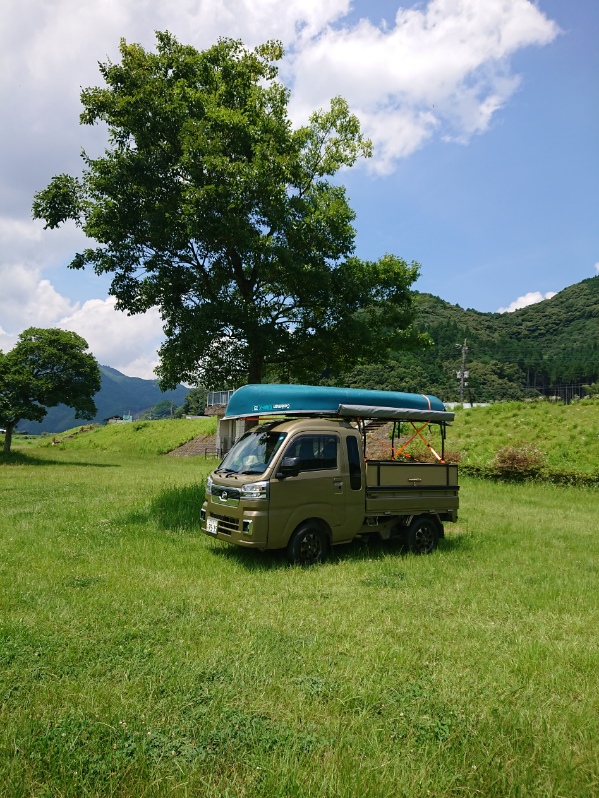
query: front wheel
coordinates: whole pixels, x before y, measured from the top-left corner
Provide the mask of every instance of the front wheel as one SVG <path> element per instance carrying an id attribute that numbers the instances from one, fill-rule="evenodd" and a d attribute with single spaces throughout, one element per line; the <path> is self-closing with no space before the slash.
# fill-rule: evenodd
<path id="1" fill-rule="evenodd" d="M 412 521 L 407 531 L 407 537 L 408 547 L 411 552 L 415 554 L 430 554 L 437 548 L 439 536 L 439 532 L 437 524 L 434 519 L 427 517 L 420 517 L 416 516 Z"/>
<path id="2" fill-rule="evenodd" d="M 289 562 L 293 564 L 312 565 L 324 561 L 328 552 L 328 539 L 325 533 L 318 525 L 311 523 L 307 523 L 300 526 L 293 534 L 287 546 L 287 555 Z"/>

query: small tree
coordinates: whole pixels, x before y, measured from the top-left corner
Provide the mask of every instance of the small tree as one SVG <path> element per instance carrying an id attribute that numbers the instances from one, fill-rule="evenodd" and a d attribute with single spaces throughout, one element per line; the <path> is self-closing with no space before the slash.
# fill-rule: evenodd
<path id="1" fill-rule="evenodd" d="M 89 351 L 87 342 L 76 333 L 55 329 L 30 328 L 22 332 L 14 348 L 7 353 L 0 352 L 0 421 L 6 429 L 4 444 L 4 454 L 10 454 L 13 429 L 22 420 L 41 421 L 47 413 L 47 408 L 61 403 L 75 409 L 77 418 L 92 420 L 97 410 L 92 398 L 101 386 L 100 372 L 97 361 Z"/>
<path id="2" fill-rule="evenodd" d="M 177 411 L 177 417 L 183 417 L 187 415 L 204 415 L 204 411 L 206 406 L 207 396 L 207 390 L 203 387 L 199 386 L 191 389 L 185 397 L 183 404 Z"/>

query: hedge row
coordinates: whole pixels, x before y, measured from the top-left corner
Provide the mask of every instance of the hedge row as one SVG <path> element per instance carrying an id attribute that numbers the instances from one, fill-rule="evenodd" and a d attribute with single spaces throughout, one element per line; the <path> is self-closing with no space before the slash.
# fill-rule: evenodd
<path id="1" fill-rule="evenodd" d="M 573 471 L 558 471 L 546 468 L 534 469 L 511 470 L 494 466 L 483 466 L 461 463 L 460 468 L 460 473 L 491 480 L 509 482 L 528 482 L 533 481 L 564 485 L 594 487 L 599 487 L 599 470 L 593 473 Z"/>

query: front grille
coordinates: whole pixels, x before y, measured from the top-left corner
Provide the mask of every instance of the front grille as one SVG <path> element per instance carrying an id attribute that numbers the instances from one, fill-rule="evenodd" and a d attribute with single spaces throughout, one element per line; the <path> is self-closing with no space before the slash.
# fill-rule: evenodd
<path id="1" fill-rule="evenodd" d="M 239 530 L 239 521 L 232 517 L 219 514 L 211 513 L 211 517 L 218 520 L 218 532 L 229 535 Z"/>
<path id="2" fill-rule="evenodd" d="M 223 486 L 215 484 L 212 485 L 212 493 L 213 499 L 220 499 L 224 501 L 229 500 L 239 500 L 241 493 L 239 488 Z"/>

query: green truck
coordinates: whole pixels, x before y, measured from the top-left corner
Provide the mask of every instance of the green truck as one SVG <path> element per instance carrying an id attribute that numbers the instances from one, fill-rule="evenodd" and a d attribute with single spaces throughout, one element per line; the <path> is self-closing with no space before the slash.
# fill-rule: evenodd
<path id="1" fill-rule="evenodd" d="M 445 431 L 453 416 L 437 397 L 394 392 L 292 385 L 246 385 L 231 395 L 223 421 L 242 425 L 246 429 L 207 480 L 206 498 L 201 511 L 202 530 L 208 535 L 236 545 L 259 549 L 285 549 L 291 563 L 312 564 L 324 560 L 333 545 L 347 543 L 359 536 L 376 535 L 382 539 L 399 538 L 413 553 L 431 553 L 444 533 L 443 523 L 457 521 L 458 501 L 458 466 L 444 462 Z M 394 423 L 388 459 L 365 459 L 368 425 L 374 420 Z M 416 462 L 403 458 L 407 440 L 421 439 L 434 455 L 434 462 Z M 437 453 L 424 434 L 435 424 L 440 431 L 441 447 Z"/>

